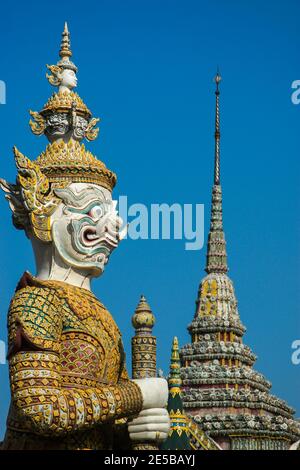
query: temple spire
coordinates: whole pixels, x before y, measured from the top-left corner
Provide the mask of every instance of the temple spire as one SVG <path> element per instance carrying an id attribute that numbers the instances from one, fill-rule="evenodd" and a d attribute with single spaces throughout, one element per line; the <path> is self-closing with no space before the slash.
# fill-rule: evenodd
<path id="1" fill-rule="evenodd" d="M 221 79 L 221 77 L 218 70 L 215 78 L 216 88 L 215 93 L 216 97 L 215 112 L 215 150 L 214 173 L 214 183 L 212 193 L 211 220 L 210 221 L 210 231 L 208 237 L 207 260 L 206 269 L 207 273 L 226 273 L 228 270 L 227 263 L 226 244 L 223 230 L 222 207 L 222 193 L 220 181 L 220 108 L 219 101 L 220 93 L 219 86 Z"/>

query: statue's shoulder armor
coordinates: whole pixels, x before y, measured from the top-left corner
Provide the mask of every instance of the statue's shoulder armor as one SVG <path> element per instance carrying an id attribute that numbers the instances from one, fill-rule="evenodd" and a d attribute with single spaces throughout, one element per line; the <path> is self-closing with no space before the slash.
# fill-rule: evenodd
<path id="1" fill-rule="evenodd" d="M 24 286 L 19 284 L 10 305 L 8 315 L 9 351 L 23 349 L 24 343 L 28 343 L 26 347 L 34 347 L 43 349 L 58 350 L 59 346 L 59 341 L 62 330 L 63 311 L 67 308 L 65 299 L 60 295 L 58 290 L 50 287 L 33 285 L 28 284 Z"/>
<path id="2" fill-rule="evenodd" d="M 105 306 L 95 297 L 95 295 L 85 289 L 73 286 L 63 285 L 63 294 L 68 306 L 70 310 L 64 317 L 64 326 L 66 329 L 79 330 L 83 330 L 101 340 L 106 333 L 112 339 L 113 343 L 117 345 L 121 337 L 121 333 L 112 316 Z"/>

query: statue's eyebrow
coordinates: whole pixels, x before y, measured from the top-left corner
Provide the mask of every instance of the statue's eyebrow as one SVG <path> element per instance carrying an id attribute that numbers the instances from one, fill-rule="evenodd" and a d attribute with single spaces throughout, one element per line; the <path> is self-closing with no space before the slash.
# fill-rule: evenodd
<path id="1" fill-rule="evenodd" d="M 105 203 L 104 201 L 100 201 L 96 199 L 95 200 L 88 202 L 90 203 L 83 206 L 77 207 L 79 206 L 72 206 L 68 205 L 67 207 L 68 211 L 76 213 L 86 213 L 86 214 L 95 206 L 103 206 Z M 106 201 L 106 204 L 110 201 Z"/>
<path id="2" fill-rule="evenodd" d="M 72 189 L 67 187 L 63 189 L 55 189 L 54 191 L 55 195 L 61 199 L 66 205 L 77 208 L 83 208 L 89 204 L 93 201 L 94 202 L 98 200 L 100 202 L 110 202 L 105 196 L 104 192 L 99 188 L 91 187 L 87 187 L 77 192 L 73 191 Z"/>

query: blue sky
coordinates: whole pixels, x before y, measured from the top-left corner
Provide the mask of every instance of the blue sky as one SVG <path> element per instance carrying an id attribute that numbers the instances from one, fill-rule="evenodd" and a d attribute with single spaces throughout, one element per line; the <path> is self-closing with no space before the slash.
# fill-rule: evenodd
<path id="1" fill-rule="evenodd" d="M 1 6 L 1 45 L 0 78 L 7 84 L 7 105 L 0 105 L 0 176 L 13 182 L 15 171 L 11 148 L 14 144 L 29 157 L 34 158 L 45 148 L 46 140 L 30 134 L 28 109 L 39 110 L 52 92 L 45 76 L 45 63 L 56 63 L 63 23 L 68 21 L 72 37 L 73 58 L 78 67 L 79 93 L 96 116 L 101 116 L 101 130 L 98 140 L 86 146 L 119 175 L 115 195 L 127 195 L 129 203 L 204 203 L 207 235 L 213 166 L 214 86 L 212 79 L 219 64 L 223 78 L 221 86 L 221 167 L 224 202 L 224 219 L 231 277 L 235 284 L 241 318 L 247 329 L 245 340 L 259 357 L 255 367 L 273 382 L 273 392 L 289 402 L 300 416 L 299 367 L 291 363 L 291 342 L 300 338 L 299 305 L 299 119 L 300 107 L 291 103 L 291 83 L 299 77 L 299 1 L 241 1 L 144 0 L 71 2 L 52 0 L 51 5 L 34 0 L 30 2 L 7 2 Z M 204 275 L 205 251 L 186 251 L 182 240 L 126 240 L 114 253 L 103 277 L 95 282 L 94 291 L 113 314 L 123 333 L 129 364 L 130 358 L 131 317 L 141 294 L 145 294 L 157 318 L 155 330 L 158 340 L 158 364 L 167 373 L 172 337 L 177 334 L 181 345 L 189 340 L 186 327 L 193 317 L 198 284 Z M 7 204 L 2 196 L 0 200 L 1 219 L 0 308 L 0 338 L 5 340 L 7 307 L 18 279 L 25 269 L 34 270 L 30 246 L 23 233 L 13 229 Z M 3 432 L 9 398 L 7 367 L 2 365 L 0 369 L 0 437 Z"/>

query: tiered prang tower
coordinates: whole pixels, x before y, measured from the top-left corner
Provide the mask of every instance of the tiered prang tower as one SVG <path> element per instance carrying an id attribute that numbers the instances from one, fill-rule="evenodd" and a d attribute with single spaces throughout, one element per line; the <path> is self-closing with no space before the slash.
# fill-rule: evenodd
<path id="1" fill-rule="evenodd" d="M 185 412 L 224 449 L 247 449 L 276 450 L 289 448 L 290 444 L 298 439 L 300 434 L 299 425 L 293 418 L 293 410 L 283 401 L 269 393 L 272 384 L 261 374 L 252 368 L 257 356 L 243 342 L 245 328 L 240 321 L 233 284 L 227 274 L 228 270 L 225 238 L 223 229 L 222 206 L 222 194 L 220 178 L 220 131 L 219 86 L 221 78 L 218 72 L 215 78 L 216 86 L 215 148 L 214 181 L 212 192 L 211 220 L 208 240 L 206 270 L 207 274 L 201 281 L 196 302 L 196 310 L 194 318 L 188 328 L 192 341 L 181 349 L 181 377 L 183 381 L 182 397 Z"/>

